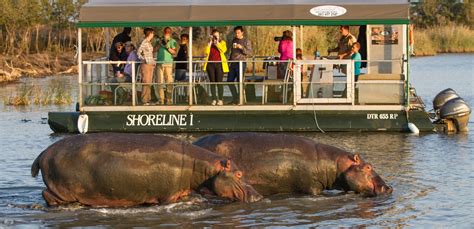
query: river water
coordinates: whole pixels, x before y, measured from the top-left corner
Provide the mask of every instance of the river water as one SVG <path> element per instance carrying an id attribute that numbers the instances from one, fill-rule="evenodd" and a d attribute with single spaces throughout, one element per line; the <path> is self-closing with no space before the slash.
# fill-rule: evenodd
<path id="1" fill-rule="evenodd" d="M 21 108 L 6 106 L 2 103 L 20 84 L 0 85 L 1 102 L 0 108 L 0 228 L 7 227 L 121 227 L 139 226 L 143 227 L 172 226 L 200 227 L 213 226 L 248 226 L 351 227 L 363 226 L 416 227 L 443 227 L 472 228 L 474 220 L 474 119 L 471 114 L 470 133 L 451 135 L 431 133 L 418 136 L 400 133 L 307 133 L 303 135 L 323 143 L 334 145 L 361 154 L 365 160 L 372 163 L 377 171 L 395 190 L 390 197 L 362 198 L 354 194 L 342 194 L 335 192 L 328 192 L 320 196 L 275 196 L 253 204 L 232 203 L 224 204 L 217 200 L 207 200 L 197 196 L 191 197 L 188 201 L 170 205 L 119 209 L 91 208 L 72 206 L 65 208 L 47 208 L 40 192 L 45 187 L 40 176 L 36 178 L 30 177 L 30 166 L 38 154 L 48 146 L 65 136 L 52 134 L 46 119 L 48 111 L 73 111 L 73 105 L 63 106 L 30 106 Z M 412 82 L 429 107 L 435 94 L 448 87 L 455 89 L 470 105 L 474 107 L 474 54 L 459 55 L 440 55 L 433 57 L 413 58 L 411 64 Z M 53 80 L 60 80 L 74 85 L 73 77 L 53 77 L 27 81 L 45 87 Z M 192 141 L 199 135 L 179 135 L 184 139 Z"/>

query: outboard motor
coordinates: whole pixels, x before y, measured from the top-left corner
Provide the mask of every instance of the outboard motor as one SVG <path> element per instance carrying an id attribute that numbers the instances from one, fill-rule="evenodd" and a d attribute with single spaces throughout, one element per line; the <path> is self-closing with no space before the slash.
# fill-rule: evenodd
<path id="1" fill-rule="evenodd" d="M 460 98 L 460 97 L 453 89 L 449 88 L 438 93 L 435 97 L 433 101 L 433 108 L 436 112 L 437 111 L 447 102 L 451 100 L 456 98 Z"/>
<path id="2" fill-rule="evenodd" d="M 469 119 L 471 112 L 471 108 L 453 89 L 449 88 L 442 91 L 437 95 L 433 101 L 433 108 L 435 112 L 436 119 L 433 123 L 444 124 L 446 132 L 467 132 L 468 130 L 467 126 L 469 121 Z"/>
<path id="3" fill-rule="evenodd" d="M 455 126 L 457 132 L 467 132 L 468 130 L 467 126 L 468 124 L 471 111 L 471 109 L 467 103 L 461 98 L 457 98 L 449 101 L 444 104 L 441 108 L 439 112 L 440 116 L 441 119 L 452 120 Z"/>

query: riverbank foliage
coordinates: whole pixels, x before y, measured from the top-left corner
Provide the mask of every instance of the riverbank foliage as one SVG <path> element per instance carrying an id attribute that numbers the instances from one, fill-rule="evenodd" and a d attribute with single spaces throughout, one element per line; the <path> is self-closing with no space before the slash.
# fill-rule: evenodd
<path id="1" fill-rule="evenodd" d="M 411 9 L 411 18 L 412 22 L 415 26 L 415 55 L 434 55 L 438 53 L 474 52 L 474 4 L 472 0 L 457 1 L 451 0 L 432 0 L 430 1 L 424 1 L 418 4 L 414 4 Z"/>
<path id="2" fill-rule="evenodd" d="M 70 84 L 60 79 L 56 79 L 48 82 L 48 85 L 44 88 L 38 85 L 24 83 L 19 86 L 15 92 L 14 92 L 8 97 L 4 99 L 4 104 L 14 106 L 39 105 L 56 105 L 71 104 L 73 100 L 71 93 L 71 88 Z"/>
<path id="3" fill-rule="evenodd" d="M 449 26 L 438 26 L 422 29 L 415 30 L 415 54 L 423 56 L 428 55 L 435 55 L 438 53 L 455 53 L 474 52 L 474 30 L 466 26 L 462 25 L 455 25 Z"/>
<path id="4" fill-rule="evenodd" d="M 75 56 L 77 40 L 76 25 L 79 14 L 79 9 L 87 0 L 14 0 L 0 0 L 0 83 L 14 81 L 23 76 L 43 76 L 61 73 L 77 73 Z M 474 52 L 473 38 L 473 0 L 431 0 L 412 4 L 411 13 L 412 22 L 415 26 L 415 54 L 420 55 L 434 55 L 440 52 Z M 334 27 L 304 27 L 305 40 L 304 47 L 304 55 L 308 58 L 312 58 L 315 51 L 320 51 L 321 55 L 325 55 L 328 48 L 334 47 L 339 37 L 338 28 Z M 277 55 L 277 43 L 272 39 L 276 36 L 281 36 L 282 31 L 292 28 L 279 26 L 280 27 L 246 27 L 246 36 L 252 41 L 255 48 L 254 55 L 260 56 Z M 88 55 L 84 59 L 105 55 L 107 47 L 114 35 L 121 32 L 121 28 L 89 28 L 83 30 L 83 40 L 82 51 Z M 195 27 L 193 31 L 195 55 L 203 55 L 203 51 L 212 28 L 208 27 Z M 132 28 L 132 41 L 138 45 L 143 36 L 142 28 Z M 229 44 L 232 37 L 232 27 L 219 27 Z M 174 35 L 177 40 L 180 34 L 188 32 L 186 27 L 173 27 Z M 162 28 L 154 28 L 158 36 L 162 36 Z M 357 27 L 353 26 L 351 30 L 354 35 L 358 34 Z M 106 34 L 110 34 L 108 42 Z"/>

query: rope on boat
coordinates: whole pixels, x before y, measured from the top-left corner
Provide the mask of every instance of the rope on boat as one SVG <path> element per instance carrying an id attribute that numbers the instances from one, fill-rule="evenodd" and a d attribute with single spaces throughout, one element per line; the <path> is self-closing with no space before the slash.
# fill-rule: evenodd
<path id="1" fill-rule="evenodd" d="M 312 104 L 312 105 L 314 117 L 314 119 L 316 126 L 322 133 L 326 133 L 323 129 L 322 131 L 322 127 L 321 129 L 318 122 L 317 115 L 315 109 L 315 104 L 314 102 L 310 104 Z M 313 90 L 311 90 L 310 93 L 311 93 L 311 97 L 315 96 L 314 95 Z"/>
<path id="2" fill-rule="evenodd" d="M 313 106 L 313 110 L 315 123 L 318 129 L 323 133 L 325 133 L 325 131 L 323 131 L 320 127 L 317 119 L 317 115 L 314 108 L 314 103 L 312 104 Z"/>

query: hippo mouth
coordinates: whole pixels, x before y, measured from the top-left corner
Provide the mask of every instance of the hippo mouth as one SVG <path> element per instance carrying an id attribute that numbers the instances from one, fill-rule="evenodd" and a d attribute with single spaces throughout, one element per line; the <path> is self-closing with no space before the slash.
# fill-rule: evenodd
<path id="1" fill-rule="evenodd" d="M 387 194 L 387 195 L 392 193 L 393 192 L 393 188 L 392 187 L 387 185 L 382 185 L 384 186 L 381 186 L 380 190 L 375 189 L 377 190 L 375 190 L 376 195 L 380 195 Z"/>
<path id="2" fill-rule="evenodd" d="M 244 200 L 246 203 L 250 203 L 259 201 L 264 198 L 263 197 L 263 196 L 256 191 L 251 185 L 245 184 L 245 195 Z"/>
<path id="3" fill-rule="evenodd" d="M 381 184 L 374 179 L 373 180 L 373 188 L 371 192 L 372 192 L 370 196 L 371 196 L 390 195 L 393 191 L 393 189 L 391 186 L 384 184 L 386 183 Z"/>

